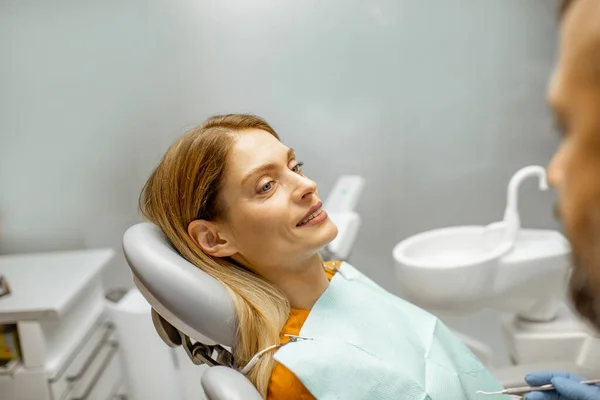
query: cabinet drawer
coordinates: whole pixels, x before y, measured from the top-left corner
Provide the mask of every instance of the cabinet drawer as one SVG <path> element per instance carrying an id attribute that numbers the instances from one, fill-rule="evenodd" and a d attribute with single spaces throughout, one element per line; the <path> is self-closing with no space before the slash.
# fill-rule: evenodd
<path id="1" fill-rule="evenodd" d="M 104 324 L 98 326 L 86 337 L 64 369 L 58 376 L 49 381 L 49 386 L 53 400 L 59 400 L 64 399 L 69 391 L 73 387 L 73 383 L 85 374 L 86 370 L 91 364 L 102 347 L 106 342 L 112 332 L 112 327 Z"/>
<path id="2" fill-rule="evenodd" d="M 86 371 L 80 379 L 73 383 L 73 389 L 69 396 L 70 400 L 104 400 L 108 399 L 121 378 L 122 372 L 119 358 L 117 356 L 118 344 L 111 342 L 107 342 L 98 353 Z"/>
<path id="3" fill-rule="evenodd" d="M 73 382 L 80 380 L 95 358 L 100 350 L 110 338 L 114 329 L 109 325 L 103 325 L 102 328 L 97 329 L 97 331 L 92 334 L 90 338 L 66 370 L 66 376 L 68 381 Z"/>

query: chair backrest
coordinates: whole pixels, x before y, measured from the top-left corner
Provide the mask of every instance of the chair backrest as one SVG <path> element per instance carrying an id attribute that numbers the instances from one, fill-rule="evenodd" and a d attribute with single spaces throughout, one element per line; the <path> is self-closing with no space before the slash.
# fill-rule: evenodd
<path id="1" fill-rule="evenodd" d="M 172 246 L 158 226 L 146 222 L 137 224 L 129 228 L 124 235 L 123 242 L 124 253 L 133 274 L 135 284 L 148 302 L 161 316 L 181 332 L 193 339 L 205 344 L 219 344 L 230 347 L 234 344 L 236 327 L 236 316 L 231 297 L 222 284 L 183 258 Z"/>

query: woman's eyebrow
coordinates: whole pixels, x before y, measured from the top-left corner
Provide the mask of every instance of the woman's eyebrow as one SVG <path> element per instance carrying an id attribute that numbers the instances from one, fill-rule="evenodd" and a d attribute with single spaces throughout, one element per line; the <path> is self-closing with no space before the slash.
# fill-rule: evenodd
<path id="1" fill-rule="evenodd" d="M 242 185 L 246 184 L 249 179 L 256 175 L 261 174 L 275 170 L 277 167 L 277 165 L 273 163 L 269 163 L 255 168 L 250 171 L 242 180 Z M 293 149 L 289 148 L 287 152 L 288 161 L 295 158 L 295 153 Z"/>

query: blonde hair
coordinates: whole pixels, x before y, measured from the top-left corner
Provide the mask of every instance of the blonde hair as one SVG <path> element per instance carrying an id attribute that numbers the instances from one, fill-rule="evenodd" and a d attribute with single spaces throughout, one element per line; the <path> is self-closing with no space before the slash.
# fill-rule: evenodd
<path id="1" fill-rule="evenodd" d="M 219 196 L 228 154 L 235 143 L 236 133 L 249 129 L 261 129 L 280 139 L 275 131 L 263 120 L 257 116 L 236 114 L 212 117 L 200 126 L 188 132 L 171 146 L 144 186 L 139 201 L 140 210 L 145 218 L 159 226 L 182 256 L 224 285 L 232 296 L 237 318 L 236 344 L 232 347 L 236 365 L 243 366 L 260 350 L 279 342 L 279 335 L 288 318 L 290 310 L 289 301 L 281 290 L 258 275 L 234 263 L 231 259 L 212 257 L 204 253 L 189 235 L 187 229 L 190 222 L 197 219 L 213 220 L 224 215 L 227 211 Z M 263 397 L 266 397 L 270 377 L 275 364 L 272 351 L 263 355 L 247 375 Z"/>

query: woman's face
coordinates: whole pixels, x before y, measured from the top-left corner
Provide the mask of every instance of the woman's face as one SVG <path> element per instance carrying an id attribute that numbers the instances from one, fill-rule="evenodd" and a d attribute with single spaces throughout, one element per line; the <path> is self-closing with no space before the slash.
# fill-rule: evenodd
<path id="1" fill-rule="evenodd" d="M 256 129 L 241 131 L 233 148 L 228 157 L 220 199 L 226 203 L 226 215 L 224 219 L 237 251 L 233 257 L 257 273 L 261 273 L 260 269 L 284 265 L 292 268 L 313 255 L 337 236 L 337 228 L 321 208 L 322 203 L 318 196 L 317 185 L 303 174 L 293 151 L 268 132 Z"/>

